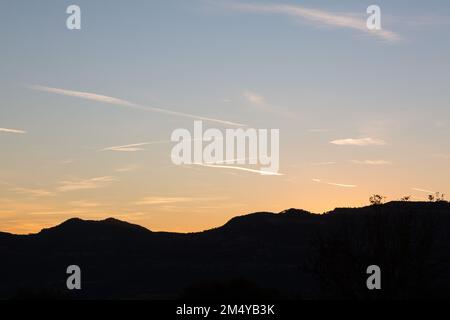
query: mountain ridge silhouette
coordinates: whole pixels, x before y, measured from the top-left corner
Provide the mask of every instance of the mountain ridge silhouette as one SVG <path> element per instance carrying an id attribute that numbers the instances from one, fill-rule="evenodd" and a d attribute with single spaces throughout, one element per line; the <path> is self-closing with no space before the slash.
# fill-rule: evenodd
<path id="1" fill-rule="evenodd" d="M 206 297 L 210 298 L 244 296 L 247 291 L 251 295 L 295 299 L 386 299 L 450 297 L 450 237 L 447 231 L 450 227 L 450 204 L 446 202 L 390 202 L 385 204 L 354 208 L 337 208 L 323 214 L 315 214 L 299 209 L 287 209 L 278 213 L 260 212 L 234 217 L 220 227 L 192 233 L 155 232 L 138 225 L 111 218 L 98 221 L 75 218 L 69 219 L 58 225 L 30 235 L 16 235 L 0 232 L 0 298 L 29 297 L 30 293 L 59 291 L 76 299 L 166 299 Z M 379 264 L 383 272 L 383 292 L 368 292 L 365 283 L 367 265 Z M 81 266 L 84 288 L 79 292 L 68 291 L 65 286 L 66 268 L 73 264 Z"/>
<path id="2" fill-rule="evenodd" d="M 222 225 L 201 231 L 189 232 L 154 231 L 143 226 L 118 219 L 113 217 L 109 217 L 101 220 L 87 220 L 77 217 L 70 218 L 52 227 L 44 228 L 38 232 L 26 234 L 16 234 L 8 232 L 2 232 L 0 229 L 0 236 L 4 235 L 19 236 L 31 236 L 62 229 L 67 227 L 69 229 L 91 225 L 116 227 L 120 227 L 156 233 L 175 234 L 197 234 L 229 227 L 236 224 L 260 220 L 264 221 L 268 221 L 276 217 L 288 217 L 298 218 L 302 217 L 315 218 L 326 215 L 335 214 L 351 213 L 355 211 L 362 212 L 373 209 L 375 207 L 372 205 L 361 207 L 336 207 L 335 209 L 321 213 L 313 213 L 302 209 L 292 208 L 286 209 L 277 213 L 275 212 L 257 212 L 235 216 Z M 419 207 L 424 208 L 432 206 L 449 204 L 445 201 L 439 202 L 411 201 L 391 201 L 381 205 L 384 207 Z"/>

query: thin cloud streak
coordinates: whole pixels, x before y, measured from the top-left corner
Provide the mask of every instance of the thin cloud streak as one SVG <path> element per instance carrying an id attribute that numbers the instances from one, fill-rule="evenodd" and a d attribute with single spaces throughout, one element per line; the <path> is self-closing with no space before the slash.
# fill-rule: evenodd
<path id="1" fill-rule="evenodd" d="M 333 161 L 329 161 L 327 162 L 319 162 L 311 163 L 311 165 L 316 166 L 324 166 L 333 165 L 337 163 Z"/>
<path id="2" fill-rule="evenodd" d="M 412 190 L 421 192 L 431 194 L 436 192 L 429 190 L 421 188 L 412 188 Z"/>
<path id="3" fill-rule="evenodd" d="M 323 181 L 319 179 L 313 179 L 311 180 L 317 183 L 329 185 L 334 186 L 346 188 L 356 188 L 357 186 L 358 185 L 348 184 L 339 183 Z"/>
<path id="4" fill-rule="evenodd" d="M 371 30 L 367 28 L 366 20 L 362 18 L 361 19 L 355 18 L 353 13 L 345 14 L 339 14 L 323 10 L 313 9 L 297 5 L 279 4 L 267 4 L 245 3 L 233 3 L 229 4 L 223 4 L 228 8 L 244 12 L 277 14 L 300 18 L 319 25 L 323 25 L 333 27 L 352 29 L 377 37 L 390 42 L 397 42 L 402 38 L 396 33 L 385 29 L 379 30 Z"/>
<path id="5" fill-rule="evenodd" d="M 351 162 L 355 164 L 368 165 L 391 165 L 392 163 L 392 162 L 384 160 L 351 160 Z"/>
<path id="6" fill-rule="evenodd" d="M 246 161 L 257 160 L 257 158 L 238 158 L 234 159 L 230 159 L 218 161 L 208 162 L 204 162 L 204 164 L 212 165 L 223 164 L 232 164 L 236 162 L 242 161 Z"/>
<path id="7" fill-rule="evenodd" d="M 147 145 L 150 143 L 148 142 L 142 142 L 144 143 L 128 144 L 130 145 L 115 146 L 109 147 L 99 150 L 100 151 L 109 151 L 128 152 L 133 152 L 146 150 L 142 148 L 137 148 L 141 146 Z"/>
<path id="8" fill-rule="evenodd" d="M 348 188 L 353 188 L 357 187 L 356 185 L 346 184 L 336 183 L 328 182 L 327 184 L 329 185 L 341 187 Z"/>
<path id="9" fill-rule="evenodd" d="M 157 141 L 152 141 L 139 143 L 124 145 L 108 147 L 98 150 L 99 151 L 109 151 L 130 152 L 143 151 L 147 149 L 142 148 L 137 148 L 139 147 L 147 145 L 165 144 L 169 143 L 173 143 L 175 141 L 169 140 L 161 140 Z M 194 142 L 195 141 L 202 141 L 202 139 L 189 139 L 184 141 Z M 219 140 L 223 140 L 218 138 L 216 141 Z"/>
<path id="10" fill-rule="evenodd" d="M 254 173 L 258 173 L 262 175 L 283 176 L 281 175 L 285 175 L 281 173 L 268 172 L 268 171 L 252 169 L 243 167 L 236 166 L 222 165 L 205 164 L 201 163 L 195 163 L 192 165 L 204 166 L 202 167 L 218 168 L 236 170 L 244 171 Z"/>
<path id="11" fill-rule="evenodd" d="M 105 176 L 101 177 L 97 177 L 89 179 L 81 180 L 75 180 L 77 181 L 69 180 L 63 181 L 60 183 L 61 185 L 58 189 L 58 191 L 63 192 L 91 189 L 95 189 L 104 187 L 110 183 L 118 180 L 114 177 L 110 176 Z"/>
<path id="12" fill-rule="evenodd" d="M 28 132 L 23 130 L 17 129 L 1 128 L 0 127 L 0 132 L 9 133 L 21 134 L 25 134 Z"/>
<path id="13" fill-rule="evenodd" d="M 183 202 L 191 202 L 198 199 L 194 198 L 188 197 L 157 197 L 153 196 L 151 197 L 146 197 L 136 202 L 135 204 L 140 205 L 154 205 L 169 204 Z"/>
<path id="14" fill-rule="evenodd" d="M 366 138 L 361 138 L 353 139 L 355 138 L 339 139 L 330 141 L 331 144 L 343 146 L 343 145 L 360 146 L 378 145 L 378 146 L 387 144 L 386 142 L 380 139 L 376 139 L 368 137 Z"/>
<path id="15" fill-rule="evenodd" d="M 189 114 L 160 108 L 145 106 L 121 99 L 104 95 L 93 93 L 69 90 L 58 88 L 36 85 L 34 85 L 29 88 L 38 91 L 51 93 L 78 98 L 119 106 L 135 109 L 151 112 L 161 113 L 175 116 L 188 118 L 210 122 L 219 123 L 223 125 L 245 127 L 246 125 L 229 121 Z"/>
<path id="16" fill-rule="evenodd" d="M 11 191 L 22 194 L 27 194 L 33 197 L 47 197 L 54 196 L 55 194 L 55 193 L 50 191 L 41 189 L 21 188 L 15 188 Z"/>

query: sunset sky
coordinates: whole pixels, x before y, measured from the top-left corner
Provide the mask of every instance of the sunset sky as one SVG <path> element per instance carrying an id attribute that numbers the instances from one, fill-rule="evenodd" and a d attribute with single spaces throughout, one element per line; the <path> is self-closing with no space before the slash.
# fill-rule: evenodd
<path id="1" fill-rule="evenodd" d="M 415 200 L 425 200 L 429 193 L 450 191 L 450 2 L 444 1 L 242 1 L 191 0 L 187 1 L 32 1 L 2 1 L 0 15 L 0 231 L 19 233 L 35 232 L 73 217 L 96 220 L 113 217 L 142 225 L 154 231 L 197 231 L 221 225 L 234 216 L 257 211 L 278 211 L 294 207 L 321 213 L 336 207 L 366 205 L 371 194 L 380 193 L 392 201 L 408 194 Z M 193 131 L 194 119 L 204 119 L 204 126 L 224 130 L 238 124 L 253 128 L 280 129 L 280 175 L 269 176 L 230 168 L 174 165 L 171 160 L 171 133 L 179 127 Z M 366 27 L 367 7 L 373 3 L 381 7 L 382 31 L 369 31 Z M 66 8 L 75 3 L 82 8 L 82 30 L 68 30 Z M 253 170 L 259 166 L 239 165 Z"/>

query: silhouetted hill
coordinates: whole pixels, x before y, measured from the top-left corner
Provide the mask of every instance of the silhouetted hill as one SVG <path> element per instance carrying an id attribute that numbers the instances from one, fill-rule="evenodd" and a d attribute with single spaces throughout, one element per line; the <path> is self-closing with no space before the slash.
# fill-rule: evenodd
<path id="1" fill-rule="evenodd" d="M 150 232 L 150 230 L 138 225 L 132 224 L 119 220 L 113 218 L 109 218 L 104 220 L 98 221 L 83 220 L 78 218 L 72 218 L 55 227 L 44 229 L 38 233 L 38 236 L 45 237 L 78 237 L 81 233 L 85 237 L 106 237 L 129 236 L 141 236 Z"/>
<path id="2" fill-rule="evenodd" d="M 0 232 L 0 239 L 4 239 L 9 238 L 14 236 L 13 234 L 2 232 Z"/>
<path id="3" fill-rule="evenodd" d="M 249 295 L 265 297 L 321 299 L 325 298 L 388 299 L 450 297 L 450 204 L 446 202 L 425 203 L 419 202 L 391 202 L 386 204 L 357 208 L 338 208 L 320 216 L 303 210 L 291 209 L 278 213 L 262 212 L 236 217 L 220 227 L 202 232 L 185 234 L 151 231 L 143 227 L 111 218 L 100 221 L 87 221 L 75 218 L 32 235 L 14 235 L 0 232 L 0 298 L 20 297 L 53 296 L 60 294 L 65 298 L 189 298 L 204 297 L 214 298 Z M 372 264 L 378 264 L 382 270 L 383 291 L 371 292 L 366 289 L 366 267 Z M 82 272 L 82 290 L 69 292 L 65 286 L 67 265 L 80 265 Z"/>

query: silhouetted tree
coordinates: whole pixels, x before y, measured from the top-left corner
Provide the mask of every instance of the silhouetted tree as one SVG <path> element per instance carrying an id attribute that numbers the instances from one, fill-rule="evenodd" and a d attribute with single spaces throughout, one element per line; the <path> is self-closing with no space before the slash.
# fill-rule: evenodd
<path id="1" fill-rule="evenodd" d="M 401 201 L 405 201 L 406 202 L 410 200 L 411 196 L 403 196 L 401 199 Z"/>

